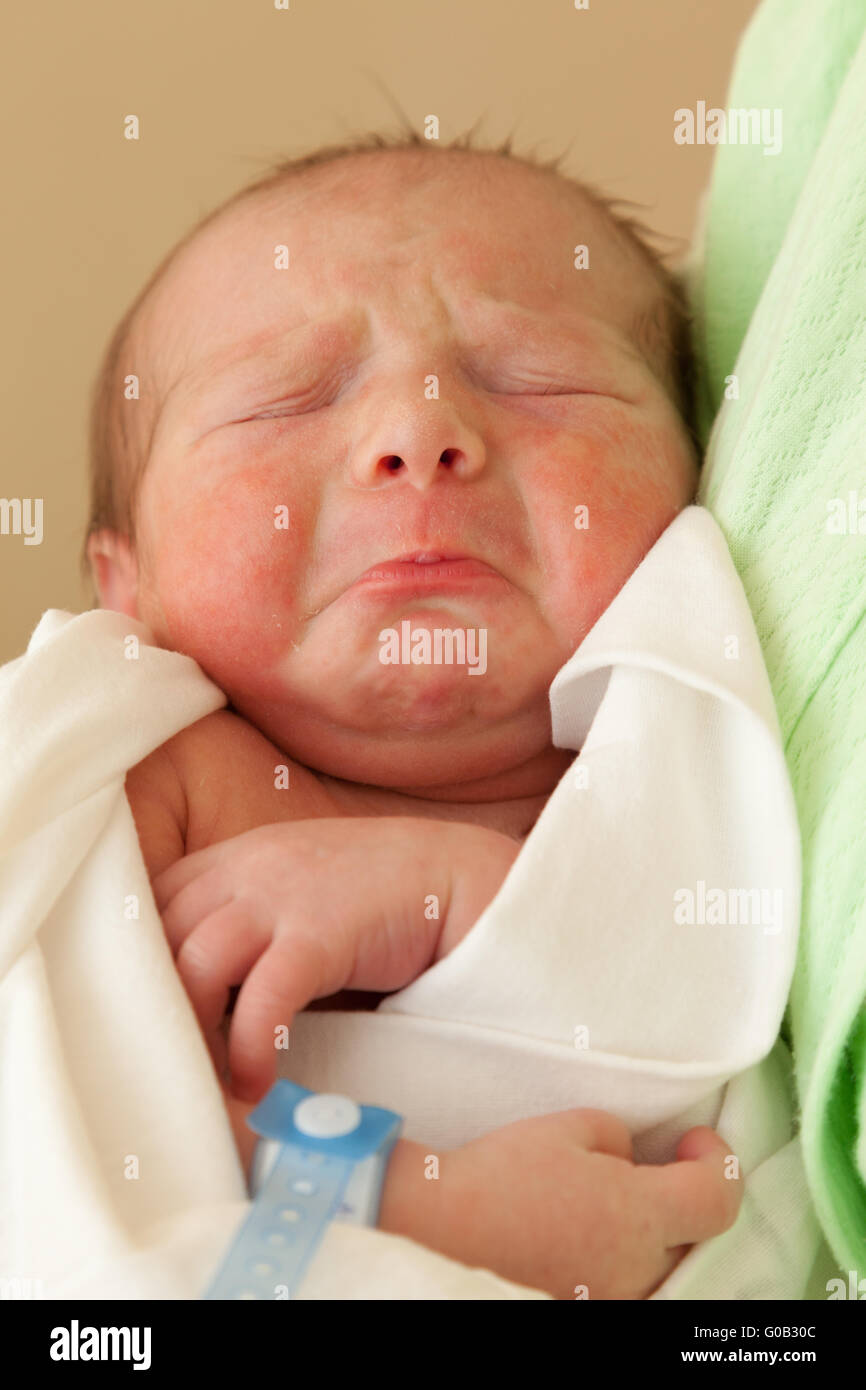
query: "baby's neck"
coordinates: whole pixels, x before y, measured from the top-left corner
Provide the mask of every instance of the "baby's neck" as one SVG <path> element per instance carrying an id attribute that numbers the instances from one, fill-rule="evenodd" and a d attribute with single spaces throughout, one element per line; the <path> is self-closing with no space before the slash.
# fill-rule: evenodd
<path id="1" fill-rule="evenodd" d="M 542 758 L 533 760 L 532 770 L 522 769 L 478 782 L 397 790 L 346 781 L 319 773 L 318 778 L 332 793 L 334 797 L 352 807 L 351 814 L 358 814 L 359 803 L 371 814 L 384 815 L 395 814 L 425 816 L 435 819 L 460 821 L 481 825 L 519 840 L 524 839 L 534 825 L 550 795 L 575 756 L 574 750 L 552 748 Z"/>

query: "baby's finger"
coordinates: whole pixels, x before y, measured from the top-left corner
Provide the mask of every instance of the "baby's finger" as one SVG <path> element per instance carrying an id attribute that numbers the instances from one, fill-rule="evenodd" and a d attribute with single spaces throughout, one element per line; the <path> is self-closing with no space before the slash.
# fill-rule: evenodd
<path id="1" fill-rule="evenodd" d="M 270 934 L 259 928 L 242 899 L 233 899 L 204 920 L 186 937 L 177 955 L 176 966 L 206 1037 L 217 1028 L 226 1011 L 230 987 L 240 983 L 255 964 L 268 944 Z"/>
<path id="2" fill-rule="evenodd" d="M 200 849 L 177 860 L 153 879 L 152 889 L 157 906 L 161 913 L 166 904 L 190 883 L 206 874 L 220 863 L 222 856 L 218 853 L 225 841 Z"/>
<path id="3" fill-rule="evenodd" d="M 204 920 L 232 901 L 235 892 L 228 880 L 214 871 L 192 877 L 186 884 L 175 891 L 172 897 L 163 900 L 163 906 L 159 908 L 165 934 L 173 954 L 177 955 L 185 940 Z"/>
<path id="4" fill-rule="evenodd" d="M 229 1063 L 232 1080 L 232 1092 L 236 1098 L 248 1101 L 259 1100 L 273 1080 L 278 1029 L 290 1027 L 295 1015 L 313 999 L 338 991 L 345 982 L 341 977 L 334 982 L 334 967 L 325 946 L 313 935 L 294 934 L 277 938 L 247 976 L 236 1002 L 229 1035 Z"/>
<path id="5" fill-rule="evenodd" d="M 677 1161 L 662 1166 L 642 1165 L 635 1169 L 636 1180 L 642 1185 L 646 1201 L 653 1203 L 660 1216 L 664 1243 L 667 1249 L 696 1243 L 720 1234 L 734 1224 L 740 1208 L 743 1186 L 739 1178 L 731 1175 L 739 1170 L 730 1161 L 732 1157 L 727 1143 L 707 1126 L 689 1132 L 680 1142 Z"/>
<path id="6" fill-rule="evenodd" d="M 626 1125 L 615 1116 L 603 1110 L 588 1108 L 581 1108 L 572 1112 L 579 1140 L 586 1149 L 607 1154 L 629 1160 L 633 1160 L 633 1147 L 630 1133 Z"/>
<path id="7" fill-rule="evenodd" d="M 228 1070 L 227 1051 L 227 1043 L 222 1030 L 218 1028 L 205 1037 L 214 1065 L 216 1073 L 221 1085 L 226 1082 Z"/>

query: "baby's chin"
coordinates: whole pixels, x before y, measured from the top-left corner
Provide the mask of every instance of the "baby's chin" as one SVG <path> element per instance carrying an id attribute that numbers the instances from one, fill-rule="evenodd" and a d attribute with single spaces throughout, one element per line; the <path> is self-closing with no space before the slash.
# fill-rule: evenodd
<path id="1" fill-rule="evenodd" d="M 423 714 L 418 714 L 414 726 L 405 724 L 358 734 L 354 729 L 305 726 L 303 739 L 293 741 L 287 753 L 312 772 L 345 782 L 395 791 L 436 793 L 437 789 L 447 789 L 453 797 L 460 787 L 478 786 L 508 776 L 549 749 L 548 719 L 525 720 L 515 726 L 472 720 L 427 723 Z"/>
<path id="2" fill-rule="evenodd" d="M 507 772 L 544 749 L 550 743 L 549 685 L 553 675 L 544 670 L 498 671 L 454 664 L 377 664 L 375 668 L 356 669 L 333 667 L 313 689 L 290 681 L 281 700 L 272 687 L 264 702 L 250 692 L 228 691 L 233 707 L 290 757 L 313 770 L 340 779 L 395 789 L 420 785 L 451 785 Z"/>
<path id="3" fill-rule="evenodd" d="M 375 640 L 342 644 L 313 662 L 313 651 L 306 647 L 293 655 L 284 674 L 296 693 L 307 699 L 310 715 L 316 711 L 333 723 L 371 734 L 456 732 L 511 719 L 516 712 L 543 697 L 560 664 L 559 654 L 548 649 L 547 633 L 519 624 L 462 627 L 443 614 L 418 613 L 400 617 L 390 626 L 376 629 Z"/>
<path id="4" fill-rule="evenodd" d="M 546 693 L 548 683 L 542 674 L 528 686 L 526 670 L 522 671 L 518 689 L 508 681 L 506 674 L 483 669 L 482 665 L 415 665 L 406 663 L 365 669 L 331 668 L 317 688 L 291 681 L 287 682 L 284 701 L 268 700 L 259 710 L 271 723 L 281 723 L 281 705 L 286 714 L 283 731 L 293 743 L 305 740 L 300 731 L 319 727 L 345 733 L 346 737 L 393 740 L 414 735 L 469 735 L 482 727 L 508 721 L 528 703 Z M 232 702 L 253 711 L 256 699 L 238 693 Z"/>
<path id="5" fill-rule="evenodd" d="M 484 723 L 496 722 L 510 713 L 511 703 L 494 684 L 495 678 L 480 666 L 412 665 L 391 665 L 363 675 L 352 700 L 341 700 L 340 714 L 347 725 L 369 735 L 392 738 L 398 734 L 432 736 L 438 733 L 458 736 Z"/>

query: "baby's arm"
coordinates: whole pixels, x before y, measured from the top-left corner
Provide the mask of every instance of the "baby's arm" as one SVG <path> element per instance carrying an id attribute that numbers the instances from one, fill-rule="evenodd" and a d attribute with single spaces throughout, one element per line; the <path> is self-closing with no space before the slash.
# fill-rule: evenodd
<path id="1" fill-rule="evenodd" d="M 593 1298 L 640 1298 L 661 1283 L 689 1243 L 720 1233 L 733 1223 L 739 1204 L 741 1183 L 724 1180 L 721 1161 L 728 1147 L 710 1131 L 692 1131 L 681 1143 L 677 1163 L 661 1168 L 633 1167 L 628 1136 L 619 1122 L 598 1112 L 569 1111 L 508 1125 L 458 1149 L 439 1154 L 439 1177 L 429 1180 L 428 1147 L 400 1139 L 390 1156 L 378 1226 L 471 1265 L 480 1265 L 521 1284 L 544 1289 L 559 1298 L 573 1298 L 575 1285 L 585 1285 Z M 418 928 L 418 893 L 433 893 L 431 849 L 445 849 L 449 870 L 436 879 L 444 912 L 433 926 L 431 963 L 452 950 L 495 894 L 521 847 L 503 836 L 451 823 L 458 839 L 436 830 L 446 823 L 401 819 L 426 867 L 421 877 L 393 872 L 406 861 L 385 855 L 384 883 L 395 878 L 408 898 L 412 926 Z M 126 787 L 151 880 L 169 872 L 184 853 L 189 812 L 181 750 L 176 739 L 130 772 Z M 223 1091 L 244 1170 L 248 1169 L 257 1138 L 244 1122 L 252 1106 Z M 368 884 L 376 856 L 367 854 L 355 885 Z M 327 861 L 316 865 L 317 882 L 323 883 Z M 382 827 L 382 819 L 362 824 Z"/>
<path id="2" fill-rule="evenodd" d="M 315 999 L 346 989 L 390 992 L 408 984 L 456 945 L 494 896 L 521 848 L 515 840 L 483 827 L 411 817 L 321 818 L 259 827 L 186 856 L 153 879 L 153 890 L 180 974 L 210 1045 L 219 1053 L 219 1032 L 232 986 L 241 985 L 228 1040 L 234 1095 L 247 1101 L 259 1098 L 274 1080 L 276 1031 L 290 1026 L 295 1014 Z"/>
<path id="3" fill-rule="evenodd" d="M 381 1230 L 403 1236 L 469 1266 L 486 1268 L 515 1283 L 544 1290 L 559 1300 L 574 1299 L 579 1289 L 592 1299 L 640 1299 L 649 1295 L 670 1273 L 690 1245 L 721 1233 L 733 1224 L 739 1211 L 743 1182 L 726 1177 L 727 1145 L 709 1128 L 692 1129 L 679 1143 L 676 1162 L 664 1166 L 634 1165 L 629 1134 L 618 1119 L 597 1110 L 571 1110 L 519 1121 L 453 1150 L 436 1153 L 438 1174 L 430 1178 L 430 1147 L 402 1139 L 395 1144 L 388 1163 L 377 1225 Z M 245 1173 L 249 1168 L 257 1136 L 244 1124 L 251 1107 L 224 1092 Z"/>

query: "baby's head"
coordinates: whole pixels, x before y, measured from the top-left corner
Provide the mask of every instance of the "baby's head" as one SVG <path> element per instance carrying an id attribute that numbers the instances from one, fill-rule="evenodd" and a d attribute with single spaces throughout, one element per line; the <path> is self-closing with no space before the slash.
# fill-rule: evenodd
<path id="1" fill-rule="evenodd" d="M 550 742 L 549 684 L 664 529 L 695 494 L 698 470 L 682 378 L 688 323 L 671 277 L 635 232 L 599 196 L 546 167 L 499 152 L 416 143 L 316 155 L 246 189 L 200 224 L 163 263 L 114 334 L 93 399 L 93 497 L 88 549 L 103 605 L 143 619 L 163 646 L 193 656 L 238 711 L 299 762 L 339 778 L 444 797 L 461 786 L 467 799 L 538 795 L 562 768 Z M 408 565 L 367 575 L 385 562 L 418 553 L 473 558 L 479 565 Z M 458 644 L 425 653 L 415 634 L 464 633 L 470 645 L 462 663 Z M 417 662 L 386 662 L 385 631 L 408 634 Z M 139 398 L 127 398 L 131 376 L 139 378 Z"/>

